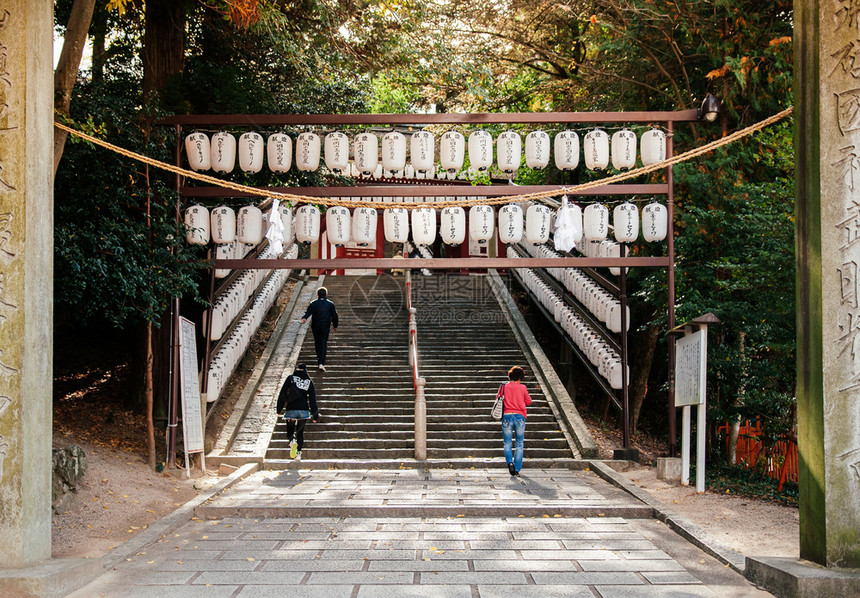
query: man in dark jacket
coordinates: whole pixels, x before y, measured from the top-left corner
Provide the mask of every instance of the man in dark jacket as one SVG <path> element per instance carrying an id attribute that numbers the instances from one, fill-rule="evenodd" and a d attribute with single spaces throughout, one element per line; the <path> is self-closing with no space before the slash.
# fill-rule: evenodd
<path id="1" fill-rule="evenodd" d="M 288 377 L 281 389 L 278 398 L 276 408 L 276 413 L 287 421 L 287 438 L 290 445 L 290 457 L 294 459 L 300 459 L 304 441 L 303 434 L 304 428 L 308 419 L 316 422 L 319 418 L 314 385 L 308 374 L 305 364 L 299 362 L 292 375 Z"/>
<path id="2" fill-rule="evenodd" d="M 330 328 L 336 332 L 338 325 L 338 315 L 335 306 L 327 297 L 327 291 L 325 287 L 320 287 L 317 292 L 318 299 L 310 303 L 305 313 L 302 317 L 301 323 L 305 323 L 310 316 L 312 318 L 311 325 L 315 343 L 315 349 L 320 370 L 326 371 L 325 365 L 327 350 L 327 344 Z"/>

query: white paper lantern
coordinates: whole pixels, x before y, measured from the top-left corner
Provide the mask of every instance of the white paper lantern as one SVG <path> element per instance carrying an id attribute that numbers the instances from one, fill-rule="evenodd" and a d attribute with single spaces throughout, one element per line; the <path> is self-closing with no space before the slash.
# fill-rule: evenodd
<path id="1" fill-rule="evenodd" d="M 486 205 L 477 205 L 470 208 L 469 215 L 469 224 L 470 238 L 479 244 L 485 244 L 493 237 L 494 229 L 494 211 L 492 206 Z"/>
<path id="2" fill-rule="evenodd" d="M 252 173 L 258 173 L 262 169 L 264 153 L 264 142 L 263 138 L 259 133 L 253 132 L 246 132 L 239 137 L 239 162 L 240 168 L 243 172 Z"/>
<path id="3" fill-rule="evenodd" d="M 378 139 L 374 133 L 360 133 L 354 137 L 354 159 L 356 167 L 361 174 L 367 176 L 373 174 L 379 164 L 379 148 Z"/>
<path id="4" fill-rule="evenodd" d="M 413 241 L 417 245 L 431 245 L 435 242 L 436 234 L 436 209 L 429 207 L 423 206 L 413 210 L 411 220 Z"/>
<path id="5" fill-rule="evenodd" d="M 308 244 L 317 243 L 320 233 L 320 213 L 319 209 L 312 205 L 302 205 L 296 211 L 296 238 L 299 243 Z"/>
<path id="6" fill-rule="evenodd" d="M 499 239 L 502 243 L 509 244 L 517 244 L 522 240 L 523 232 L 523 213 L 521 208 L 515 204 L 508 204 L 499 209 Z"/>
<path id="7" fill-rule="evenodd" d="M 606 168 L 609 164 L 610 152 L 610 140 L 608 134 L 604 131 L 600 129 L 594 129 L 585 135 L 583 152 L 585 164 L 588 169 L 595 170 L 601 170 Z"/>
<path id="8" fill-rule="evenodd" d="M 376 235 L 378 218 L 376 209 L 367 207 L 362 207 L 355 210 L 353 216 L 352 231 L 353 240 L 360 246 L 366 246 L 374 243 L 376 239 Z"/>
<path id="9" fill-rule="evenodd" d="M 642 211 L 642 234 L 645 241 L 650 242 L 655 242 L 664 240 L 667 235 L 668 215 L 666 207 L 659 203 L 655 202 L 644 207 Z"/>
<path id="10" fill-rule="evenodd" d="M 548 165 L 550 156 L 550 136 L 544 131 L 540 130 L 529 133 L 526 138 L 525 145 L 525 153 L 526 165 L 530 168 L 540 170 L 544 168 Z"/>
<path id="11" fill-rule="evenodd" d="M 442 209 L 440 220 L 440 235 L 444 243 L 451 245 L 460 245 L 465 239 L 465 211 L 460 207 L 447 207 Z"/>
<path id="12" fill-rule="evenodd" d="M 189 244 L 196 245 L 206 245 L 210 239 L 210 215 L 208 209 L 201 205 L 193 205 L 188 208 L 185 213 L 185 224 L 188 228 L 186 239 Z"/>
<path id="13" fill-rule="evenodd" d="M 213 134 L 211 142 L 211 166 L 214 171 L 220 174 L 226 174 L 232 172 L 235 165 L 236 153 L 236 138 L 231 134 L 223 131 Z"/>
<path id="14" fill-rule="evenodd" d="M 395 175 L 404 170 L 406 163 L 406 158 L 407 144 L 406 137 L 401 133 L 394 131 L 385 134 L 382 139 L 382 163 L 384 168 L 391 171 Z"/>
<path id="15" fill-rule="evenodd" d="M 582 240 L 584 231 L 583 224 L 583 213 L 581 208 L 576 204 L 570 204 L 570 214 L 573 224 L 573 237 L 574 243 L 578 243 Z"/>
<path id="16" fill-rule="evenodd" d="M 296 141 L 295 156 L 296 166 L 299 171 L 314 171 L 319 168 L 320 160 L 321 143 L 320 138 L 317 134 L 309 132 L 303 132 L 298 137 Z"/>
<path id="17" fill-rule="evenodd" d="M 330 171 L 336 174 L 340 174 L 348 171 L 350 165 L 349 160 L 349 140 L 346 134 L 342 132 L 334 132 L 326 135 L 324 145 L 324 158 L 326 166 Z"/>
<path id="18" fill-rule="evenodd" d="M 201 132 L 196 132 L 189 135 L 185 138 L 185 149 L 189 165 L 193 171 L 204 171 L 210 169 L 211 165 L 211 149 L 209 137 L 205 134 Z"/>
<path id="19" fill-rule="evenodd" d="M 414 168 L 416 175 L 425 173 L 435 169 L 435 139 L 433 134 L 428 131 L 419 131 L 411 135 L 410 146 L 411 164 Z"/>
<path id="20" fill-rule="evenodd" d="M 279 203 L 278 210 L 284 230 L 283 232 L 284 246 L 289 246 L 293 242 L 295 233 L 293 225 L 293 213 L 291 208 L 287 204 Z"/>
<path id="21" fill-rule="evenodd" d="M 215 260 L 231 259 L 233 256 L 233 242 L 215 245 Z M 214 274 L 216 278 L 224 278 L 230 275 L 230 269 L 216 269 Z"/>
<path id="22" fill-rule="evenodd" d="M 231 243 L 235 240 L 236 228 L 236 215 L 234 210 L 226 206 L 221 206 L 212 210 L 210 218 L 211 222 L 210 228 L 212 241 L 217 244 L 227 244 Z"/>
<path id="23" fill-rule="evenodd" d="M 480 172 L 485 170 L 492 166 L 493 160 L 493 142 L 491 134 L 484 130 L 473 131 L 469 136 L 468 143 L 469 159 L 471 167 Z"/>
<path id="24" fill-rule="evenodd" d="M 255 206 L 245 206 L 239 210 L 237 218 L 237 240 L 241 243 L 251 245 L 257 245 L 262 241 L 264 233 L 263 216 L 261 210 Z"/>
<path id="25" fill-rule="evenodd" d="M 515 175 L 521 163 L 522 157 L 522 140 L 520 135 L 513 131 L 506 131 L 499 135 L 497 141 L 497 162 L 499 170 L 509 175 Z"/>
<path id="26" fill-rule="evenodd" d="M 641 157 L 643 165 L 647 166 L 658 163 L 666 159 L 666 135 L 661 129 L 652 129 L 642 134 L 641 143 Z"/>
<path id="27" fill-rule="evenodd" d="M 590 241 L 602 241 L 606 239 L 608 234 L 609 212 L 607 207 L 601 204 L 591 204 L 585 208 L 583 215 L 583 232 L 585 240 Z"/>
<path id="28" fill-rule="evenodd" d="M 277 133 L 269 136 L 267 140 L 267 160 L 269 169 L 273 172 L 280 173 L 285 173 L 289 171 L 292 161 L 292 140 L 290 136 L 282 133 Z"/>
<path id="29" fill-rule="evenodd" d="M 610 241 L 605 241 L 601 243 L 601 252 L 600 257 L 615 258 L 621 258 L 621 245 L 618 243 Z M 617 267 L 609 267 L 610 273 L 616 276 L 620 275 L 621 268 Z M 625 268 L 625 273 L 630 269 Z"/>
<path id="30" fill-rule="evenodd" d="M 549 238 L 552 211 L 548 206 L 541 204 L 533 204 L 528 209 L 526 215 L 526 240 L 533 244 L 539 244 L 546 243 Z"/>
<path id="31" fill-rule="evenodd" d="M 406 179 L 414 179 L 416 174 L 415 169 L 411 164 L 407 164 L 404 168 L 402 176 Z"/>
<path id="32" fill-rule="evenodd" d="M 337 246 L 341 246 L 349 242 L 351 230 L 351 217 L 348 208 L 341 206 L 331 206 L 326 212 L 326 230 L 329 242 Z"/>
<path id="33" fill-rule="evenodd" d="M 443 169 L 450 173 L 455 173 L 461 169 L 463 165 L 465 156 L 465 138 L 459 132 L 453 131 L 448 131 L 440 138 L 440 164 Z"/>
<path id="34" fill-rule="evenodd" d="M 398 207 L 394 208 L 384 209 L 383 216 L 384 232 L 386 241 L 392 243 L 404 243 L 408 241 L 409 231 L 409 213 L 407 209 Z"/>
<path id="35" fill-rule="evenodd" d="M 637 154 L 637 141 L 636 134 L 632 131 L 626 128 L 614 133 L 612 137 L 612 147 L 611 154 L 612 164 L 615 169 L 623 171 L 628 170 L 635 167 Z"/>
<path id="36" fill-rule="evenodd" d="M 554 151 L 556 167 L 560 170 L 573 170 L 579 165 L 580 145 L 579 135 L 575 131 L 567 130 L 556 135 L 554 141 Z"/>
<path id="37" fill-rule="evenodd" d="M 638 236 L 639 226 L 639 215 L 637 207 L 633 203 L 625 202 L 615 207 L 613 213 L 614 235 L 616 240 L 620 243 L 631 243 L 635 242 Z"/>

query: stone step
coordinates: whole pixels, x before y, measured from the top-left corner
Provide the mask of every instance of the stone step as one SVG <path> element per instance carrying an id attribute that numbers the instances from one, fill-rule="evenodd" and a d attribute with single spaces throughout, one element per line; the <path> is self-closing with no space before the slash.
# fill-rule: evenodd
<path id="1" fill-rule="evenodd" d="M 364 450 L 409 447 L 413 447 L 413 436 L 404 436 L 374 437 L 361 436 L 332 438 L 320 435 L 305 433 L 304 437 L 306 444 L 311 442 L 314 447 L 322 449 L 347 449 L 351 448 Z M 495 437 L 479 438 L 471 438 L 467 441 L 460 439 L 444 439 L 428 437 L 427 442 L 428 449 L 451 450 L 497 449 L 504 443 L 500 434 Z M 528 449 L 565 449 L 567 445 L 563 437 L 550 439 L 544 437 L 538 444 L 539 437 L 525 437 L 524 446 Z M 286 438 L 273 438 L 269 446 L 270 450 L 290 448 Z"/>
<path id="2" fill-rule="evenodd" d="M 289 460 L 285 423 L 277 422 L 266 457 L 266 467 L 331 467 L 341 463 L 395 463 L 414 458 L 414 403 L 413 370 L 408 364 L 408 342 L 405 309 L 382 328 L 373 322 L 380 312 L 375 304 L 361 304 L 383 288 L 375 277 L 329 277 L 326 286 L 342 314 L 341 327 L 329 337 L 327 372 L 317 371 L 312 335 L 307 334 L 298 359 L 309 364 L 317 389 L 321 421 L 305 428 L 306 443 L 300 464 Z M 452 276 L 450 289 L 466 289 L 457 293 L 444 292 L 439 301 L 415 302 L 418 312 L 419 374 L 426 379 L 428 454 L 431 462 L 446 463 L 458 461 L 473 467 L 476 462 L 494 462 L 503 467 L 501 425 L 487 414 L 510 366 L 527 362 L 484 278 L 468 278 L 468 287 L 461 287 L 464 281 Z M 543 394 L 532 385 L 530 390 L 533 400 L 525 436 L 527 460 L 549 463 L 573 457 Z M 433 293 L 433 284 L 445 283 L 445 277 L 434 281 L 418 281 L 427 285 L 425 297 Z M 386 292 L 403 294 L 401 284 L 391 284 Z M 467 295 L 480 292 L 477 302 Z M 527 381 L 535 378 L 527 368 Z"/>
<path id="3" fill-rule="evenodd" d="M 302 459 L 360 459 L 364 460 L 379 459 L 406 459 L 414 457 L 414 447 L 390 447 L 379 449 L 343 448 L 319 448 L 306 441 L 302 453 Z M 500 443 L 492 448 L 468 448 L 458 449 L 432 448 L 428 443 L 427 454 L 428 459 L 489 459 L 503 457 L 502 447 Z M 526 446 L 524 454 L 531 468 L 533 459 L 558 459 L 569 457 L 570 450 L 547 449 Z M 289 448 L 279 449 L 269 448 L 266 454 L 266 459 L 287 459 L 289 455 Z"/>
<path id="4" fill-rule="evenodd" d="M 263 469 L 273 470 L 301 468 L 308 469 L 413 469 L 421 468 L 432 469 L 457 469 L 486 468 L 507 470 L 507 465 L 502 454 L 487 459 L 470 458 L 453 458 L 417 460 L 413 456 L 401 459 L 314 459 L 306 456 L 303 451 L 302 459 L 298 461 L 287 458 L 266 460 Z M 590 462 L 571 458 L 533 458 L 527 461 L 529 469 L 551 469 L 556 468 L 577 470 L 588 469 Z"/>
<path id="5" fill-rule="evenodd" d="M 305 436 L 312 435 L 327 438 L 333 438 L 346 436 L 352 438 L 377 438 L 408 436 L 411 438 L 414 432 L 414 424 L 410 422 L 400 422 L 385 426 L 372 427 L 363 422 L 319 422 L 308 425 L 305 429 Z M 527 426 L 525 436 L 536 441 L 563 437 L 563 433 L 550 422 Z M 466 442 L 462 435 L 466 431 L 462 428 L 429 423 L 428 428 L 428 437 L 441 439 L 454 437 L 460 438 L 462 442 Z M 468 439 L 501 438 L 500 426 L 489 427 L 475 424 L 468 431 Z M 273 432 L 272 439 L 286 438 L 286 426 L 278 426 Z"/>

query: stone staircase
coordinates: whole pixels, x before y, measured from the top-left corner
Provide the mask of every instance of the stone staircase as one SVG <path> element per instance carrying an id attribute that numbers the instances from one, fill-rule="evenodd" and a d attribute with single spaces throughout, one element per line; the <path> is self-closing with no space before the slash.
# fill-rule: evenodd
<path id="1" fill-rule="evenodd" d="M 339 312 L 340 326 L 329 338 L 327 372 L 318 371 L 311 331 L 306 335 L 298 360 L 307 364 L 316 388 L 321 420 L 307 425 L 301 462 L 290 461 L 284 422 L 277 422 L 266 454 L 265 466 L 273 469 L 299 466 L 312 468 L 345 467 L 373 462 L 382 467 L 414 459 L 414 391 L 408 355 L 404 277 L 368 276 L 327 276 L 324 283 Z M 435 467 L 504 466 L 500 425 L 488 415 L 495 394 L 511 365 L 521 365 L 526 371 L 525 383 L 533 399 L 526 426 L 525 467 L 547 467 L 575 457 L 570 448 L 497 301 L 484 275 L 413 277 L 413 302 L 418 310 L 418 340 L 420 375 L 426 379 L 428 463 Z"/>
<path id="2" fill-rule="evenodd" d="M 558 459 L 572 459 L 574 455 L 543 392 L 537 385 L 534 374 L 511 329 L 485 275 L 414 277 L 413 301 L 418 310 L 418 339 L 420 374 L 426 379 L 428 426 L 428 459 L 452 460 L 493 459 L 504 465 L 500 424 L 489 415 L 499 385 L 507 380 L 507 371 L 514 365 L 522 366 L 526 374 L 524 382 L 534 403 L 529 407 L 524 443 L 526 467 L 550 467 Z"/>
<path id="3" fill-rule="evenodd" d="M 321 418 L 319 422 L 307 424 L 302 460 L 331 462 L 331 467 L 342 461 L 357 460 L 363 461 L 409 459 L 414 458 L 414 392 L 408 358 L 408 343 L 404 277 L 365 275 L 361 276 L 328 276 L 323 283 L 338 310 L 340 325 L 329 337 L 326 372 L 318 371 L 312 332 L 308 331 L 299 355 L 299 362 L 305 362 L 315 385 Z M 284 422 L 278 420 L 266 456 L 267 467 L 277 467 L 291 463 Z"/>

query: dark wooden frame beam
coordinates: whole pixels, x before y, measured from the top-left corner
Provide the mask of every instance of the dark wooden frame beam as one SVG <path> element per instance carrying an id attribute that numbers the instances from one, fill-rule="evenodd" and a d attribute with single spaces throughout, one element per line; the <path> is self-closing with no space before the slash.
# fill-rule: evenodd
<path id="1" fill-rule="evenodd" d="M 693 109 L 678 111 L 586 112 L 495 113 L 480 113 L 466 114 L 452 113 L 430 114 L 339 114 L 229 115 L 179 115 L 167 117 L 156 122 L 160 125 L 175 125 L 190 127 L 210 125 L 217 126 L 279 126 L 290 125 L 301 126 L 310 125 L 327 126 L 350 125 L 421 125 L 444 124 L 462 125 L 473 124 L 558 124 L 562 125 L 580 123 L 637 123 L 692 122 L 698 120 L 698 110 Z"/>
<path id="2" fill-rule="evenodd" d="M 337 187 L 260 187 L 260 191 L 292 194 L 311 197 L 453 197 L 501 197 L 511 195 L 520 195 L 557 190 L 560 196 L 574 185 L 530 185 L 526 186 L 504 185 L 473 186 L 427 185 L 410 185 L 406 186 L 384 185 Z M 670 192 L 667 184 L 618 184 L 603 186 L 576 192 L 576 196 L 635 195 L 666 195 Z M 183 186 L 179 191 L 181 196 L 199 198 L 252 197 L 260 195 L 217 187 L 195 187 Z"/>
<path id="3" fill-rule="evenodd" d="M 669 257 L 632 257 L 630 258 L 410 258 L 347 258 L 325 259 L 251 259 L 213 260 L 212 265 L 218 269 L 321 269 L 330 270 L 345 269 L 455 269 L 496 269 L 574 267 L 668 267 Z"/>

